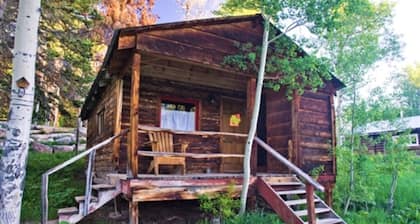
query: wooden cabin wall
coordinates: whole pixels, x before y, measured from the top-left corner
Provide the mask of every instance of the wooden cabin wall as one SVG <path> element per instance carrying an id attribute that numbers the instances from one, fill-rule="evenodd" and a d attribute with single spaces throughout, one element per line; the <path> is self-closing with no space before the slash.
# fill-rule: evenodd
<path id="1" fill-rule="evenodd" d="M 266 101 L 266 142 L 280 153 L 287 158 L 288 156 L 288 140 L 292 140 L 292 120 L 291 116 L 292 114 L 291 101 L 287 100 L 284 91 L 276 92 L 270 89 L 264 89 L 264 93 Z M 267 172 L 274 173 L 282 173 L 287 172 L 287 169 L 278 161 L 273 157 L 271 155 L 267 155 Z"/>
<path id="2" fill-rule="evenodd" d="M 295 96 L 293 100 L 289 101 L 285 95 L 284 91 L 276 92 L 265 88 L 264 92 L 266 100 L 266 135 L 267 143 L 288 159 L 308 173 L 318 166 L 323 166 L 326 174 L 335 174 L 335 159 L 332 150 L 332 146 L 334 143 L 334 136 L 333 132 L 334 128 L 334 118 L 332 100 L 332 94 L 326 89 L 317 92 L 307 91 L 302 96 Z M 277 161 L 274 157 L 267 155 L 267 171 L 277 173 L 285 173 L 289 171 Z M 289 147 L 293 150 L 289 153 Z"/>
<path id="3" fill-rule="evenodd" d="M 187 98 L 199 100 L 199 130 L 204 131 L 219 131 L 220 127 L 220 106 L 222 96 L 238 98 L 245 98 L 246 94 L 244 93 L 212 88 L 191 84 L 148 77 L 142 75 L 141 77 L 139 106 L 140 104 L 139 117 L 139 123 L 143 125 L 156 126 L 160 126 L 159 120 L 160 102 L 161 97 L 166 97 L 168 96 L 182 98 Z M 219 152 L 219 139 L 216 137 L 203 138 L 199 136 L 176 135 L 174 141 L 175 142 L 185 141 L 190 143 L 187 152 L 199 153 L 214 152 Z M 200 173 L 205 172 L 207 167 L 213 172 L 219 171 L 220 159 L 195 159 L 187 158 L 187 172 L 194 173 Z M 122 130 L 129 127 L 130 84 L 130 76 L 124 77 L 123 90 Z M 121 140 L 121 146 L 119 154 L 119 170 L 125 173 L 127 157 L 126 155 L 127 143 L 127 138 Z M 145 173 L 151 161 L 151 157 L 139 157 L 139 173 Z M 145 134 L 139 134 L 141 146 L 147 139 Z M 214 102 L 209 101 L 210 96 L 214 98 Z"/>
<path id="4" fill-rule="evenodd" d="M 96 105 L 95 109 L 91 112 L 88 119 L 87 132 L 87 146 L 88 148 L 93 146 L 108 138 L 113 136 L 116 123 L 115 117 L 117 112 L 117 93 L 118 83 L 114 77 L 113 79 L 101 96 L 101 98 Z M 110 144 L 101 149 L 97 150 L 95 160 L 95 173 L 96 177 L 101 178 L 105 178 L 107 173 L 112 172 L 114 168 L 112 160 L 113 144 Z M 104 121 L 102 132 L 99 132 L 98 127 L 98 113 L 102 111 L 104 112 Z"/>
<path id="5" fill-rule="evenodd" d="M 335 175 L 336 171 L 335 166 L 335 156 L 333 152 L 333 147 L 335 147 L 335 133 L 333 96 L 328 89 L 322 89 L 316 92 L 307 91 L 296 100 L 297 135 L 296 138 L 298 142 L 297 146 L 298 148 L 298 164 L 305 171 L 309 173 L 314 169 L 322 166 L 324 170 L 324 174 L 331 175 Z"/>

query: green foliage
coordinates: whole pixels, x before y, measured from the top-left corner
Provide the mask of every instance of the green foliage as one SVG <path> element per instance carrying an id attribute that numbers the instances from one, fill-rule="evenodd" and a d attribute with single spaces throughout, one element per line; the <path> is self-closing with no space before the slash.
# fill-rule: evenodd
<path id="1" fill-rule="evenodd" d="M 418 88 L 420 88 L 420 62 L 416 62 L 414 65 L 408 66 L 405 69 L 405 70 L 408 75 L 409 79 L 412 84 Z"/>
<path id="2" fill-rule="evenodd" d="M 408 206 L 405 207 L 401 209 L 394 214 L 392 215 L 392 219 L 393 223 L 400 224 L 411 224 L 420 223 L 420 204 L 416 203 L 409 203 Z"/>
<path id="3" fill-rule="evenodd" d="M 320 176 L 319 175 L 323 173 L 325 169 L 324 165 L 319 165 L 321 166 L 318 166 L 312 169 L 312 171 L 311 169 L 309 173 L 312 178 L 316 179 Z"/>
<path id="4" fill-rule="evenodd" d="M 30 151 L 28 159 L 27 170 L 22 206 L 22 212 L 21 217 L 22 221 L 36 220 L 40 220 L 41 214 L 41 206 L 40 202 L 41 188 L 41 175 L 49 169 L 57 165 L 74 156 L 74 152 L 58 153 L 53 154 L 41 153 Z M 58 208 L 68 207 L 74 205 L 74 196 L 80 195 L 84 193 L 84 161 L 81 160 L 51 176 L 49 180 L 49 219 L 56 218 Z"/>
<path id="5" fill-rule="evenodd" d="M 388 174 L 393 173 L 399 174 L 399 173 L 407 171 L 413 168 L 414 161 L 414 157 L 413 152 L 409 152 L 407 145 L 409 142 L 409 135 L 410 131 L 409 130 L 404 133 L 398 135 L 398 137 L 392 137 L 391 133 L 384 134 L 382 137 L 383 141 L 385 141 L 385 153 L 377 156 L 384 160 L 380 167 L 381 171 Z"/>
<path id="6" fill-rule="evenodd" d="M 325 80 L 331 79 L 331 76 L 329 72 L 328 64 L 322 59 L 305 54 L 293 41 L 284 36 L 274 42 L 275 47 L 268 49 L 268 55 L 266 65 L 267 76 L 270 80 L 265 83 L 266 87 L 271 88 L 276 91 L 285 86 L 288 98 L 291 99 L 293 94 L 296 90 L 299 94 L 303 94 L 305 88 L 310 88 L 315 91 L 324 85 Z M 225 64 L 235 67 L 243 71 L 252 72 L 258 72 L 257 56 L 255 56 L 260 54 L 260 47 L 253 46 L 250 42 L 239 46 L 238 47 L 241 53 L 236 55 L 227 56 L 224 60 Z"/>
<path id="7" fill-rule="evenodd" d="M 341 214 L 343 209 L 349 188 L 348 179 L 349 181 L 349 163 L 351 152 L 348 148 L 337 148 L 337 165 L 338 171 L 336 187 L 334 192 L 335 208 L 349 224 L 360 224 L 381 223 L 385 224 L 390 223 L 419 223 L 419 214 L 420 192 L 417 188 L 420 183 L 420 162 L 417 158 L 413 169 L 404 169 L 400 174 L 398 181 L 398 186 L 395 192 L 395 203 L 394 210 L 390 212 L 385 211 L 388 205 L 389 190 L 391 186 L 392 173 L 381 170 L 385 167 L 388 167 L 388 163 L 383 157 L 387 155 L 375 155 L 364 153 L 358 153 L 354 155 L 356 171 L 355 176 L 355 192 L 358 192 L 352 196 L 356 197 L 350 208 L 350 212 L 346 214 Z M 360 157 L 364 159 L 357 159 Z M 359 197 L 356 196 L 360 193 Z"/>
<path id="8" fill-rule="evenodd" d="M 229 219 L 235 216 L 239 207 L 239 200 L 235 199 L 233 195 L 234 195 L 234 185 L 230 185 L 226 192 L 213 195 L 208 195 L 206 194 L 200 195 L 199 199 L 200 203 L 200 209 L 212 217 L 220 218 L 224 220 Z"/>
<path id="9" fill-rule="evenodd" d="M 252 211 L 254 212 L 245 213 L 244 215 L 236 216 L 233 217 L 224 221 L 225 224 L 256 224 L 258 223 L 281 224 L 283 223 L 276 214 L 272 213 L 269 213 L 261 211 Z"/>
<path id="10" fill-rule="evenodd" d="M 357 150 L 353 153 L 347 144 L 337 148 L 337 159 L 338 179 L 336 185 L 338 190 L 335 193 L 335 198 L 337 201 L 336 205 L 340 207 L 344 208 L 348 197 L 350 196 L 352 200 L 350 206 L 353 210 L 370 208 L 376 205 L 374 191 L 376 187 L 375 176 L 378 169 L 373 165 L 377 163 L 377 157 L 372 157 L 367 154 L 367 149 L 363 147 L 361 143 L 362 139 L 358 137 L 353 141 Z M 353 163 L 354 173 L 353 185 L 349 184 L 351 180 L 350 175 L 350 170 Z"/>

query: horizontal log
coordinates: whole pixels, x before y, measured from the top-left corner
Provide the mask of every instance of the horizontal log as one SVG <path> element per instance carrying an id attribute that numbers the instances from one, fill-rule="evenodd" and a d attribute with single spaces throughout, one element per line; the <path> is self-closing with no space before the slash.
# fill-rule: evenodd
<path id="1" fill-rule="evenodd" d="M 155 36 L 182 43 L 195 46 L 199 46 L 208 49 L 216 49 L 219 51 L 233 55 L 239 53 L 239 49 L 235 45 L 236 41 L 206 32 L 195 29 L 189 28 L 182 28 L 184 29 L 165 30 L 151 31 L 146 34 L 150 35 Z"/>
<path id="2" fill-rule="evenodd" d="M 201 131 L 181 131 L 156 127 L 143 125 L 139 125 L 138 127 L 140 131 L 140 133 L 145 133 L 148 131 L 164 131 L 169 132 L 173 134 L 195 135 L 204 136 L 225 136 L 242 137 L 244 138 L 248 136 L 247 134 L 238 133 L 226 132 L 221 132 Z"/>
<path id="3" fill-rule="evenodd" d="M 186 157 L 198 159 L 211 158 L 228 158 L 232 157 L 237 158 L 242 158 L 245 156 L 241 154 L 233 154 L 213 153 L 188 153 L 168 152 L 157 152 L 145 151 L 139 150 L 137 155 L 145 156 L 149 156 L 153 157 L 154 156 L 173 157 Z"/>
<path id="4" fill-rule="evenodd" d="M 318 149 L 325 149 L 330 150 L 332 148 L 331 144 L 320 143 L 308 142 L 302 142 L 301 141 L 300 146 L 305 147 L 313 148 Z"/>
<path id="5" fill-rule="evenodd" d="M 125 36 L 120 36 L 118 42 L 118 47 L 119 51 L 121 49 L 134 48 L 136 45 L 136 36 L 134 35 L 129 35 Z"/>
<path id="6" fill-rule="evenodd" d="M 315 161 L 324 162 L 328 162 L 333 160 L 332 156 L 328 155 L 305 155 L 304 153 L 303 159 L 306 161 Z"/>
<path id="7" fill-rule="evenodd" d="M 222 186 L 218 187 L 205 187 L 201 188 L 191 187 L 181 187 L 161 188 L 142 190 L 137 190 L 133 192 L 133 196 L 132 200 L 137 202 L 144 201 L 153 201 L 176 200 L 187 200 L 198 199 L 199 196 L 205 194 L 211 197 L 221 192 L 226 192 L 232 189 L 232 186 Z M 241 190 L 241 186 L 235 185 L 233 187 L 233 193 L 232 197 L 238 197 Z"/>
<path id="8" fill-rule="evenodd" d="M 166 177 L 163 179 L 134 179 L 126 180 L 130 182 L 130 187 L 134 189 L 145 189 L 171 187 L 204 187 L 233 185 L 240 185 L 243 181 L 241 176 L 235 175 L 231 175 L 223 176 L 223 174 L 205 174 L 205 178 L 204 175 L 186 175 L 171 177 Z M 253 176 L 250 180 L 252 184 L 257 179 Z M 203 179 L 196 179 L 198 176 Z M 157 176 L 153 176 L 156 178 Z"/>

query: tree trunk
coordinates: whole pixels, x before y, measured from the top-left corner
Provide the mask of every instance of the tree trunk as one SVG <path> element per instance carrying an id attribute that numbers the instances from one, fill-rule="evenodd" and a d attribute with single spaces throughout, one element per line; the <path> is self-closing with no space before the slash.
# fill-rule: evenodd
<path id="1" fill-rule="evenodd" d="M 20 222 L 21 203 L 23 192 L 29 143 L 29 138 L 33 106 L 35 85 L 35 64 L 37 48 L 37 38 L 40 13 L 40 0 L 21 0 L 19 3 L 19 9 L 17 22 L 13 63 L 13 72 L 11 96 L 11 100 L 8 118 L 8 124 L 7 137 L 3 151 L 0 166 L 0 223 L 17 224 Z"/>
<path id="2" fill-rule="evenodd" d="M 355 152 L 354 148 L 355 132 L 354 134 L 355 126 L 355 118 L 356 96 L 356 81 L 353 76 L 352 82 L 353 82 L 352 88 L 352 92 L 353 96 L 352 95 L 351 124 L 351 136 L 350 143 L 351 151 L 350 166 L 349 177 L 350 175 L 349 186 L 349 191 L 344 210 L 344 214 L 347 214 L 349 206 L 351 201 L 351 197 L 354 191 L 354 177 L 355 173 L 354 168 L 354 157 L 355 155 L 354 150 Z"/>
<path id="3" fill-rule="evenodd" d="M 251 154 L 252 146 L 256 132 L 258 120 L 263 85 L 265 69 L 267 53 L 268 45 L 269 28 L 270 24 L 267 20 L 264 23 L 264 28 L 262 48 L 260 61 L 260 65 L 258 74 L 258 78 L 256 90 L 255 101 L 251 120 L 250 124 L 250 128 L 247 139 L 245 149 L 245 154 L 243 162 L 244 170 L 243 184 L 242 188 L 241 197 L 241 201 L 240 214 L 244 214 L 246 209 L 246 204 L 248 192 L 249 185 L 249 181 L 251 170 L 250 166 L 251 158 Z"/>
<path id="4" fill-rule="evenodd" d="M 392 174 L 392 179 L 391 184 L 390 193 L 388 201 L 388 211 L 391 212 L 393 208 L 394 202 L 394 195 L 396 190 L 398 177 L 398 174 L 395 170 Z"/>

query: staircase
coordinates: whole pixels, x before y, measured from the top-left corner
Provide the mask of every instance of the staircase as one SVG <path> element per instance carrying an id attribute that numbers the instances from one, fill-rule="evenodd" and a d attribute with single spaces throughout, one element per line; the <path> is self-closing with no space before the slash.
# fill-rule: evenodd
<path id="1" fill-rule="evenodd" d="M 259 177 L 257 184 L 257 188 L 258 192 L 271 207 L 279 216 L 284 221 L 289 224 L 305 224 L 309 223 L 307 199 L 307 189 L 303 183 L 299 179 L 294 176 L 286 176 L 282 177 Z M 313 199 L 315 207 L 315 213 L 316 219 L 315 223 L 320 224 L 346 224 L 346 222 L 341 218 L 322 200 L 315 194 L 313 194 Z"/>
<path id="2" fill-rule="evenodd" d="M 85 196 L 75 196 L 75 200 L 79 207 L 73 207 L 63 208 L 58 210 L 59 223 L 76 223 L 88 215 L 92 213 L 103 206 L 108 202 L 113 199 L 121 193 L 119 185 L 103 184 L 92 185 L 93 193 L 94 193 L 91 197 L 88 212 L 89 213 L 84 216 L 83 211 L 85 200 Z"/>

